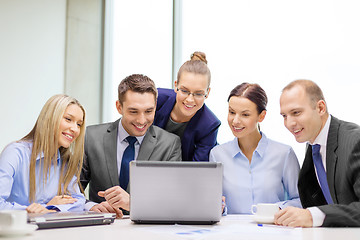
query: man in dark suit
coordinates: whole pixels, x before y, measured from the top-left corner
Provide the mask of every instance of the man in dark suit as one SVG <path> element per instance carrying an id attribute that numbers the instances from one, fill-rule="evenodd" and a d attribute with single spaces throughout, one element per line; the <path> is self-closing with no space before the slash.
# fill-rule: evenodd
<path id="1" fill-rule="evenodd" d="M 280 100 L 281 115 L 283 116 L 285 126 L 295 137 L 298 142 L 308 142 L 305 159 L 299 174 L 298 187 L 300 198 L 304 209 L 289 207 L 278 212 L 275 216 L 275 224 L 299 227 L 325 226 L 323 227 L 344 226 L 360 227 L 360 127 L 355 124 L 342 121 L 329 115 L 322 91 L 314 82 L 307 80 L 297 80 L 284 87 Z"/>
<path id="2" fill-rule="evenodd" d="M 149 78 L 143 75 L 134 74 L 127 77 L 119 83 L 118 92 L 118 99 L 116 103 L 116 108 L 123 117 L 114 122 L 96 125 L 88 127 L 86 132 L 84 149 L 85 153 L 84 162 L 81 177 L 81 183 L 84 190 L 89 183 L 89 197 L 92 202 L 88 202 L 84 209 L 102 212 L 116 212 L 119 218 L 123 215 L 119 208 L 129 211 L 128 164 L 127 160 L 128 151 L 132 151 L 131 160 L 136 159 L 140 161 L 152 160 L 153 161 L 181 161 L 181 143 L 179 137 L 157 127 L 152 125 L 154 118 L 156 108 L 157 90 L 153 81 Z"/>

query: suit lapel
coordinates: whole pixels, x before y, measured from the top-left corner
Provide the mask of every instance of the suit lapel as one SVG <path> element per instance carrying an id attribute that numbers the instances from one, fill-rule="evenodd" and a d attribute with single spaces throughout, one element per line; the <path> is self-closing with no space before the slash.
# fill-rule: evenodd
<path id="1" fill-rule="evenodd" d="M 150 157 L 152 153 L 153 152 L 157 142 L 157 138 L 153 126 L 150 126 L 143 140 L 138 153 L 137 160 L 150 160 Z"/>
<path id="2" fill-rule="evenodd" d="M 204 110 L 204 105 L 203 107 L 199 109 L 196 113 L 190 120 L 187 125 L 182 138 L 181 137 L 182 151 L 182 160 L 185 161 L 191 161 L 193 160 L 191 156 L 193 156 L 194 150 L 190 151 L 191 150 L 193 145 L 195 144 L 195 150 L 197 147 L 195 141 L 194 136 L 199 125 L 200 127 L 202 123 L 199 123 L 201 115 L 202 115 Z"/>
<path id="3" fill-rule="evenodd" d="M 104 137 L 103 141 L 105 153 L 105 157 L 109 175 L 111 182 L 113 186 L 118 185 L 119 185 L 118 167 L 117 164 L 117 136 L 119 120 L 118 120 L 113 123 L 110 126 L 107 130 L 107 132 Z"/>
<path id="4" fill-rule="evenodd" d="M 336 195 L 335 182 L 335 170 L 338 158 L 336 151 L 338 147 L 338 138 L 339 120 L 334 117 L 331 117 L 331 119 L 328 136 L 327 142 L 326 155 L 326 165 L 327 179 L 331 196 L 335 204 L 336 203 L 337 203 Z"/>

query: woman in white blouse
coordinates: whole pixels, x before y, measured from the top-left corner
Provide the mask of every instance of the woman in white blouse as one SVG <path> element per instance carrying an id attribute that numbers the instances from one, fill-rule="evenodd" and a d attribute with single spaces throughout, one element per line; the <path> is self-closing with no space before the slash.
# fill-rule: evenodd
<path id="1" fill-rule="evenodd" d="M 228 119 L 228 123 L 235 138 L 231 141 L 215 147 L 210 152 L 210 161 L 223 163 L 224 172 L 223 181 L 223 194 L 226 199 L 227 213 L 232 214 L 247 214 L 251 213 L 251 205 L 259 203 L 277 203 L 281 209 L 287 206 L 294 206 L 301 207 L 297 187 L 297 182 L 299 170 L 299 164 L 296 156 L 293 150 L 290 146 L 274 141 L 266 137 L 264 133 L 260 131 L 259 123 L 263 121 L 266 115 L 267 96 L 264 90 L 257 84 L 242 83 L 234 88 L 231 92 L 228 98 L 229 106 Z"/>

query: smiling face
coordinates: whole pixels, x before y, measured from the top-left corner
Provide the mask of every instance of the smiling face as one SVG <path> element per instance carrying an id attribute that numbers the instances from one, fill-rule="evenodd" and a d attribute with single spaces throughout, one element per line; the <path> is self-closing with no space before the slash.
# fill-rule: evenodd
<path id="1" fill-rule="evenodd" d="M 240 97 L 234 96 L 229 99 L 229 103 L 228 122 L 229 126 L 232 131 L 233 135 L 239 139 L 243 138 L 252 134 L 256 134 L 259 132 L 258 127 L 258 123 L 264 120 L 266 113 L 265 109 L 260 115 L 257 110 L 257 105 L 245 97 Z"/>
<path id="2" fill-rule="evenodd" d="M 290 89 L 283 91 L 283 92 L 280 98 L 280 106 L 281 114 L 284 119 L 284 124 L 287 129 L 295 136 L 296 141 L 300 143 L 308 141 L 311 143 L 313 143 L 320 132 L 322 128 L 325 124 L 328 115 L 326 110 L 326 106 L 325 101 L 321 100 L 316 103 L 311 101 L 310 97 L 306 93 L 305 89 L 301 85 L 296 85 Z"/>
<path id="3" fill-rule="evenodd" d="M 83 123 L 84 118 L 84 114 L 82 110 L 79 106 L 75 104 L 70 104 L 66 109 L 60 122 L 59 131 L 58 143 L 59 147 L 61 147 L 68 148 L 73 141 L 78 137 L 80 133 L 80 129 Z"/>
<path id="4" fill-rule="evenodd" d="M 182 72 L 178 83 L 175 80 L 175 92 L 177 93 L 176 98 L 176 103 L 173 110 L 173 114 L 170 116 L 176 121 L 181 122 L 185 122 L 190 120 L 203 105 L 206 98 L 207 98 L 210 91 L 210 87 L 208 90 L 208 76 L 206 75 L 193 73 L 184 71 Z M 188 95 L 182 91 L 187 91 L 193 93 L 204 94 L 204 97 L 194 97 L 192 94 Z"/>
<path id="5" fill-rule="evenodd" d="M 146 132 L 153 122 L 155 114 L 156 105 L 155 98 L 154 94 L 148 92 L 142 93 L 132 91 L 128 90 L 125 94 L 124 100 L 122 104 L 117 100 L 116 105 L 118 111 L 122 116 L 121 122 L 124 128 L 130 136 L 143 136 Z"/>

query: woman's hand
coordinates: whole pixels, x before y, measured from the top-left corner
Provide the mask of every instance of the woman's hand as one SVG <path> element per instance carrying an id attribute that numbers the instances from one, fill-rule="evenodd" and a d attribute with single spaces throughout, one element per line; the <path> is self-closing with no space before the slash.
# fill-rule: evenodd
<path id="1" fill-rule="evenodd" d="M 56 205 L 69 204 L 73 203 L 77 201 L 77 199 L 72 197 L 68 195 L 59 195 L 57 196 L 56 196 L 50 200 L 47 204 L 48 206 L 51 205 Z"/>
<path id="2" fill-rule="evenodd" d="M 33 203 L 27 207 L 26 210 L 29 213 L 42 213 L 57 212 L 54 210 L 49 210 L 45 207 L 40 204 L 36 203 Z"/>

